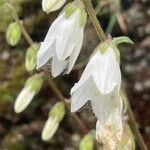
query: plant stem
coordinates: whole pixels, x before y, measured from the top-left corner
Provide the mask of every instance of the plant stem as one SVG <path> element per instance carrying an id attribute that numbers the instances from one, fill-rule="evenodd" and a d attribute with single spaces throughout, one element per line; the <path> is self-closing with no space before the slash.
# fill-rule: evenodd
<path id="1" fill-rule="evenodd" d="M 26 30 L 19 18 L 16 11 L 12 5 L 8 3 L 6 3 L 7 6 L 11 11 L 14 18 L 19 25 L 21 29 L 23 35 L 29 44 L 30 45 L 32 45 L 34 42 L 33 41 Z"/>
<path id="2" fill-rule="evenodd" d="M 96 16 L 96 14 L 92 5 L 91 0 L 81 0 L 84 2 L 85 6 L 90 18 L 93 25 L 95 29 L 97 34 L 101 41 L 105 41 L 106 39 L 106 35 L 105 35 L 103 30 Z"/>
<path id="3" fill-rule="evenodd" d="M 136 123 L 132 110 L 130 105 L 129 102 L 127 95 L 125 91 L 124 87 L 122 87 L 121 92 L 122 92 L 122 96 L 123 100 L 127 106 L 126 109 L 127 107 L 127 113 L 129 117 L 129 123 L 135 137 L 136 138 L 141 149 L 142 150 L 148 150 L 148 149 L 140 133 L 136 124 Z"/>
<path id="4" fill-rule="evenodd" d="M 57 96 L 59 99 L 65 103 L 68 110 L 70 111 L 70 105 L 69 100 L 67 103 L 67 99 L 66 101 L 64 97 L 58 88 L 55 83 L 50 77 L 49 75 L 46 75 L 48 81 L 50 86 L 53 91 Z M 81 127 L 84 134 L 88 132 L 88 128 L 86 126 L 79 117 L 75 114 L 72 115 L 74 118 L 78 123 L 80 127 Z"/>
<path id="5" fill-rule="evenodd" d="M 148 149 L 145 144 L 143 139 L 137 127 L 136 122 L 134 118 L 134 117 L 131 107 L 129 103 L 129 101 L 126 94 L 125 90 L 123 90 L 125 88 L 122 88 L 122 89 L 124 97 L 125 102 L 127 105 L 127 111 L 129 118 L 130 125 L 134 134 L 134 135 L 136 138 L 140 146 L 141 150 L 148 150 Z M 98 36 L 103 43 L 106 39 L 106 35 L 105 35 L 103 30 L 97 18 L 96 14 L 92 5 L 91 0 L 82 0 L 84 3 L 90 18 L 92 22 Z"/>

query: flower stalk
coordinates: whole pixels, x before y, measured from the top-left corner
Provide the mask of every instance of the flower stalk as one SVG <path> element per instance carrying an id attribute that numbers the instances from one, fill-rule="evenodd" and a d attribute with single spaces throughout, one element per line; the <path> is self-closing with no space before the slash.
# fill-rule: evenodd
<path id="1" fill-rule="evenodd" d="M 98 20 L 96 16 L 96 14 L 92 5 L 91 0 L 82 0 L 84 3 L 89 16 L 92 23 L 95 29 L 97 34 L 101 41 L 105 41 L 106 40 L 106 36 L 101 26 L 101 25 Z"/>

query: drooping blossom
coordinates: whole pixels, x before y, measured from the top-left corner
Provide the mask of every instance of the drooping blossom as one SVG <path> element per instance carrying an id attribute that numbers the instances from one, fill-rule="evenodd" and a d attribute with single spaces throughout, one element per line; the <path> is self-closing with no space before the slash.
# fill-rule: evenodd
<path id="1" fill-rule="evenodd" d="M 70 73 L 77 59 L 81 49 L 83 41 L 84 28 L 86 21 L 86 17 L 87 15 L 85 11 L 84 5 L 82 2 L 79 6 L 75 3 L 70 3 L 65 9 L 62 14 L 60 14 L 58 18 L 54 21 L 49 30 L 44 40 L 41 44 L 40 51 L 39 49 L 37 60 L 37 68 L 40 68 L 44 66 L 44 65 L 48 65 L 49 69 L 51 69 L 52 76 L 55 77 L 62 73 Z"/>

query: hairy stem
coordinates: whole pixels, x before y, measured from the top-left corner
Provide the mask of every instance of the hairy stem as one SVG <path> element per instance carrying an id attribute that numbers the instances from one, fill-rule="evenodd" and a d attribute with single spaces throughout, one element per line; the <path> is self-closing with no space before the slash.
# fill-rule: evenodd
<path id="1" fill-rule="evenodd" d="M 142 150 L 148 150 L 148 149 L 145 143 L 144 142 L 144 141 L 140 133 L 136 124 L 136 123 L 132 110 L 130 105 L 129 102 L 127 95 L 125 91 L 124 87 L 122 87 L 121 92 L 124 103 L 128 106 L 126 106 L 127 110 L 127 113 L 129 117 L 129 123 L 135 137 L 136 138 L 141 149 Z"/>
<path id="2" fill-rule="evenodd" d="M 91 0 L 83 0 L 84 3 L 87 11 L 91 20 L 92 23 L 95 29 L 97 34 L 101 41 L 105 41 L 106 39 L 106 35 L 105 35 L 103 30 L 96 16 L 96 14 L 92 5 Z"/>

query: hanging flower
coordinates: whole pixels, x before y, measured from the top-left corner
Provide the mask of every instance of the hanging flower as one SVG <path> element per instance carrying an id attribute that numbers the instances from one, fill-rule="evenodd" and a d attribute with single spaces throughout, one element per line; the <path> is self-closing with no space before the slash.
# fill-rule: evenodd
<path id="1" fill-rule="evenodd" d="M 43 0 L 42 3 L 43 12 L 44 11 L 47 13 L 51 13 L 49 12 L 55 11 L 59 9 L 65 4 L 66 0 Z"/>
<path id="2" fill-rule="evenodd" d="M 71 89 L 71 96 L 72 94 L 71 101 L 71 111 L 74 112 L 81 108 L 88 100 L 90 100 L 92 105 L 93 110 L 96 116 L 103 126 L 113 124 L 119 123 L 118 125 L 119 131 L 121 126 L 122 106 L 122 101 L 119 94 L 120 93 L 121 77 L 120 69 L 118 59 L 118 57 L 116 57 L 116 49 L 115 49 L 113 44 L 110 44 L 107 42 L 98 47 L 99 50 L 94 54 L 94 55 L 89 62 L 81 78 L 77 84 Z M 104 51 L 105 48 L 105 53 Z"/>
<path id="3" fill-rule="evenodd" d="M 72 69 L 80 52 L 82 46 L 83 40 L 83 36 L 84 28 L 86 21 L 86 17 L 87 15 L 85 11 L 84 4 L 78 2 L 78 6 L 76 1 L 73 3 L 69 4 L 64 10 L 62 14 L 56 19 L 50 28 L 46 36 L 45 40 L 41 44 L 40 50 L 39 50 L 37 58 L 37 68 L 41 68 L 45 65 L 50 65 L 51 69 L 52 76 L 55 77 L 62 73 L 66 73 L 68 74 Z"/>

